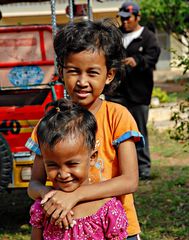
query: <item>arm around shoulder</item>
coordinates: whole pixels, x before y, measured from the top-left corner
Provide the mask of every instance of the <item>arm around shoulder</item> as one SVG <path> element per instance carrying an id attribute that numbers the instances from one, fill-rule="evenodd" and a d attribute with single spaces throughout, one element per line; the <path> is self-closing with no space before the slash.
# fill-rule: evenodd
<path id="1" fill-rule="evenodd" d="M 138 164 L 136 151 L 135 144 L 132 140 L 128 140 L 121 143 L 118 148 L 119 173 L 119 175 L 108 180 L 97 183 L 95 183 L 88 185 L 83 185 L 76 190 L 76 194 L 80 202 L 81 201 L 88 201 L 98 199 L 111 197 L 115 196 L 119 196 L 135 192 L 137 190 L 138 186 Z"/>

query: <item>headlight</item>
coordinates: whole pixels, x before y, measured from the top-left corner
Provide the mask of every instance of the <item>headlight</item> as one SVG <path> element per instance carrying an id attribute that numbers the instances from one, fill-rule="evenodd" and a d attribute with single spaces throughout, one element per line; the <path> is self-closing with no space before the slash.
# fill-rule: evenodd
<path id="1" fill-rule="evenodd" d="M 31 167 L 23 167 L 21 170 L 21 179 L 24 181 L 29 181 L 31 179 L 31 175 L 32 169 Z"/>

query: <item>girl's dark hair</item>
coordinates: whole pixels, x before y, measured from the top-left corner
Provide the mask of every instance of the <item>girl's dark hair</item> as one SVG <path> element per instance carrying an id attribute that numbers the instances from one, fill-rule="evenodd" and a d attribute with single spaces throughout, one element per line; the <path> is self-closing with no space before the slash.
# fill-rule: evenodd
<path id="1" fill-rule="evenodd" d="M 47 111 L 45 115 L 40 122 L 37 128 L 37 135 L 40 146 L 43 145 L 53 148 L 59 141 L 64 140 L 71 135 L 75 137 L 79 136 L 83 136 L 84 141 L 84 145 L 85 145 L 91 150 L 95 148 L 95 141 L 96 143 L 95 137 L 97 129 L 97 124 L 95 118 L 92 113 L 85 108 L 67 99 L 62 99 L 49 103 L 46 107 L 46 111 Z"/>
<path id="2" fill-rule="evenodd" d="M 124 72 L 124 66 L 121 61 L 125 58 L 125 50 L 123 46 L 122 38 L 122 34 L 121 32 L 113 21 L 109 19 L 103 19 L 105 20 L 93 21 L 89 21 L 73 22 L 69 23 L 62 29 L 58 32 L 54 40 L 54 48 L 57 56 L 57 60 L 59 67 L 63 68 L 65 58 L 72 53 L 78 53 L 85 50 L 90 51 L 103 51 L 106 59 L 107 71 L 114 67 L 116 70 L 116 75 L 114 80 L 110 84 L 106 86 L 103 93 L 111 94 L 117 87 L 117 86 L 123 77 Z"/>

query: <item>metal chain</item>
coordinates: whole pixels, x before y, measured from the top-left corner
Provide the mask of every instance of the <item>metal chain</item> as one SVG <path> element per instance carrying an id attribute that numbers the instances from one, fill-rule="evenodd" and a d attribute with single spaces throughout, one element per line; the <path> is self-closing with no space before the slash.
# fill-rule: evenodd
<path id="1" fill-rule="evenodd" d="M 52 28 L 53 42 L 55 37 L 56 36 L 57 30 L 56 14 L 56 0 L 50 0 L 51 12 L 51 18 Z M 55 73 L 53 74 L 58 75 L 57 62 L 56 58 L 56 54 L 54 52 L 54 61 Z"/>

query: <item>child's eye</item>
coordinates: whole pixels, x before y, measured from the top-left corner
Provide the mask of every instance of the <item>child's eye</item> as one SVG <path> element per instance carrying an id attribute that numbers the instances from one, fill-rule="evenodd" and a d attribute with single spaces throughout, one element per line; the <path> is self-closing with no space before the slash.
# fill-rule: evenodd
<path id="1" fill-rule="evenodd" d="M 78 162 L 70 162 L 66 164 L 69 165 L 67 166 L 73 167 L 78 165 L 80 163 Z"/>
<path id="2" fill-rule="evenodd" d="M 53 163 L 48 163 L 46 164 L 47 168 L 57 168 L 57 165 Z"/>
<path id="3" fill-rule="evenodd" d="M 78 73 L 78 70 L 67 70 L 67 73 Z"/>
<path id="4" fill-rule="evenodd" d="M 74 68 L 66 68 L 66 73 L 69 74 L 79 74 L 79 70 Z"/>
<path id="5" fill-rule="evenodd" d="M 87 73 L 91 76 L 94 76 L 99 75 L 99 72 L 95 71 L 91 71 Z"/>

